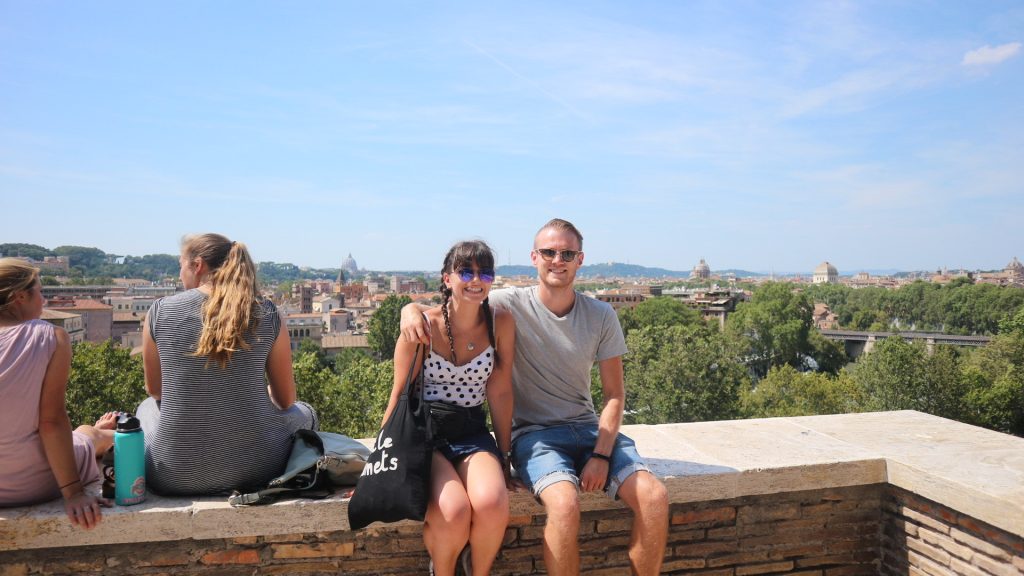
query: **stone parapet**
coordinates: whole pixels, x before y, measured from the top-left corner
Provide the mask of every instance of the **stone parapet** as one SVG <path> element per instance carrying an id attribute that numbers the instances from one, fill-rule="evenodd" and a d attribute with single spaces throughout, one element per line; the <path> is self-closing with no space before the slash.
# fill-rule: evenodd
<path id="1" fill-rule="evenodd" d="M 891 573 L 1022 574 L 1024 560 L 1024 440 L 916 412 L 881 413 L 623 427 L 669 490 L 672 514 L 665 573 L 751 574 L 772 573 L 847 574 Z M 59 503 L 0 510 L 0 576 L 41 573 L 211 573 L 378 574 L 423 573 L 427 562 L 418 523 L 408 522 L 351 532 L 347 523 L 347 499 L 285 501 L 270 506 L 232 509 L 223 497 L 188 500 L 151 497 L 143 505 L 105 510 L 103 523 L 93 532 L 71 529 Z M 627 570 L 625 554 L 631 517 L 628 510 L 598 494 L 582 497 L 581 545 L 583 565 L 589 574 L 619 574 Z M 527 574 L 543 572 L 540 536 L 544 520 L 543 509 L 526 493 L 512 497 L 512 521 L 494 574 Z M 934 514 L 949 526 L 944 532 L 921 520 Z M 908 535 L 907 523 L 920 527 L 913 538 L 896 538 L 897 527 Z M 957 515 L 952 523 L 942 515 Z"/>

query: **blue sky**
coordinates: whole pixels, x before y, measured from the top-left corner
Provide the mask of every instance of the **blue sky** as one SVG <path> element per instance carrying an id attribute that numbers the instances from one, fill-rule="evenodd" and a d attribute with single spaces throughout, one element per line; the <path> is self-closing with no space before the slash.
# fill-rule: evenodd
<path id="1" fill-rule="evenodd" d="M 1020 1 L 866 2 L 737 1 L 444 3 L 288 2 L 64 2 L 0 0 L 0 242 L 95 246 L 114 254 L 176 253 L 182 234 L 215 230 L 247 243 L 256 259 L 320 267 L 337 266 L 350 251 L 362 268 L 435 270 L 452 241 L 483 237 L 505 263 L 526 264 L 535 229 L 552 217 L 568 218 L 584 231 L 587 263 L 618 261 L 687 271 L 703 256 L 715 268 L 809 272 L 826 258 L 846 274 L 865 269 L 1001 268 L 1014 256 L 1024 257 L 1024 6 Z"/>

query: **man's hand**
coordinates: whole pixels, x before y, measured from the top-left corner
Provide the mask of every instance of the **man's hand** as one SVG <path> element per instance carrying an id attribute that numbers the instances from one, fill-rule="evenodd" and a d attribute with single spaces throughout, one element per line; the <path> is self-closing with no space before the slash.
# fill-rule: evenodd
<path id="1" fill-rule="evenodd" d="M 582 492 L 589 492 L 600 491 L 605 488 L 609 470 L 609 462 L 598 458 L 591 457 L 585 465 L 580 476 L 581 488 Z"/>
<path id="2" fill-rule="evenodd" d="M 400 328 L 402 337 L 409 342 L 420 343 L 429 345 L 431 329 L 429 322 L 422 312 L 422 308 L 417 304 L 411 303 L 404 306 L 401 311 Z"/>

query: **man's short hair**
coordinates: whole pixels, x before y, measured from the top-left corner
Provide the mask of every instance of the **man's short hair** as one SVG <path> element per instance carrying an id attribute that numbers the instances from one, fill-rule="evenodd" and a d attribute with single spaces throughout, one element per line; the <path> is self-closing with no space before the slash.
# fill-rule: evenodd
<path id="1" fill-rule="evenodd" d="M 542 232 L 547 229 L 552 229 L 561 232 L 568 232 L 575 236 L 578 242 L 579 250 L 583 250 L 583 237 L 579 230 L 570 222 L 564 219 L 554 218 L 541 227 L 535 236 L 535 238 Z"/>

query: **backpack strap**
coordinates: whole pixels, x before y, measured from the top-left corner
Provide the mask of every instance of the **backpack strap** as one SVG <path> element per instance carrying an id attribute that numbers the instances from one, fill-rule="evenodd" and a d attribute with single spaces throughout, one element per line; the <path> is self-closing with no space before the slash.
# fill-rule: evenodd
<path id="1" fill-rule="evenodd" d="M 268 488 L 256 492 L 244 494 L 235 491 L 228 499 L 228 503 L 233 507 L 240 507 L 270 503 L 282 498 L 288 498 L 292 497 L 297 498 L 322 499 L 331 495 L 333 491 L 329 489 L 318 490 L 314 489 L 276 488 Z"/>

